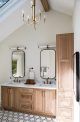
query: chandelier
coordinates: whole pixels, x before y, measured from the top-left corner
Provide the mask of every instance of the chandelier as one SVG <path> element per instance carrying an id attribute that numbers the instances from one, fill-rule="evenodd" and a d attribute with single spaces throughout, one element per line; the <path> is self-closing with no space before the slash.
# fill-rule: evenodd
<path id="1" fill-rule="evenodd" d="M 25 19 L 25 15 L 23 9 L 22 12 L 23 21 L 29 24 L 33 24 L 35 30 L 36 28 L 36 24 L 40 22 L 38 21 L 40 21 L 42 16 L 42 12 L 40 11 L 39 10 L 39 14 L 36 15 L 36 0 L 32 0 L 31 3 L 32 14 L 31 19 L 29 15 L 28 14 L 27 19 Z M 46 19 L 45 15 L 44 14 L 43 21 L 44 19 L 44 24 Z"/>

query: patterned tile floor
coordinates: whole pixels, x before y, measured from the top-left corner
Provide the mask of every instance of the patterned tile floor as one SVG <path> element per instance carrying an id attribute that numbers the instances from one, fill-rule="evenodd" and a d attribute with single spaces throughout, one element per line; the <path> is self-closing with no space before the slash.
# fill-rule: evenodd
<path id="1" fill-rule="evenodd" d="M 0 122 L 55 122 L 57 121 L 53 118 L 49 118 L 40 116 L 31 115 L 22 113 L 13 112 L 9 111 L 1 111 L 0 109 Z"/>

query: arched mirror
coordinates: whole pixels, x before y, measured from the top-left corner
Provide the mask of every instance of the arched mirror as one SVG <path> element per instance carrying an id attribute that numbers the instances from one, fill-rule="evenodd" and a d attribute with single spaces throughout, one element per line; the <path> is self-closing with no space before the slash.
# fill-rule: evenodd
<path id="1" fill-rule="evenodd" d="M 48 49 L 45 49 L 41 50 L 40 55 L 40 74 L 41 78 L 45 79 L 49 78 L 47 79 L 55 79 L 55 75 L 56 77 L 55 73 L 56 61 L 55 63 L 56 57 L 56 53 L 54 49 L 46 48 Z"/>
<path id="2" fill-rule="evenodd" d="M 25 52 L 22 50 L 18 50 L 20 49 L 17 50 L 12 52 L 12 76 L 16 78 L 20 77 L 24 77 L 25 75 Z"/>

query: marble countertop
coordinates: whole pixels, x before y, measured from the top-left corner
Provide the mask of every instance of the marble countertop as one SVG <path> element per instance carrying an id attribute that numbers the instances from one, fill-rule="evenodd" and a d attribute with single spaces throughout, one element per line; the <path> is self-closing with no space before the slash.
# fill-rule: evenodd
<path id="1" fill-rule="evenodd" d="M 56 85 L 54 84 L 43 84 L 39 83 L 32 85 L 22 83 L 14 82 L 7 82 L 9 83 L 5 82 L 7 83 L 2 83 L 1 86 L 13 87 L 17 87 L 28 88 L 32 88 L 39 89 L 43 89 L 56 90 Z"/>

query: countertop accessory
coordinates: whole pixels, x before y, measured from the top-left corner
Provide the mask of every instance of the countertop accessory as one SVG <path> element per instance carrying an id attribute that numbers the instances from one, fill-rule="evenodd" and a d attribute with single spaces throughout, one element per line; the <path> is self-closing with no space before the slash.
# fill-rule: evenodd
<path id="1" fill-rule="evenodd" d="M 35 84 L 35 80 L 33 79 L 27 79 L 25 84 L 32 84 L 30 85 Z"/>

